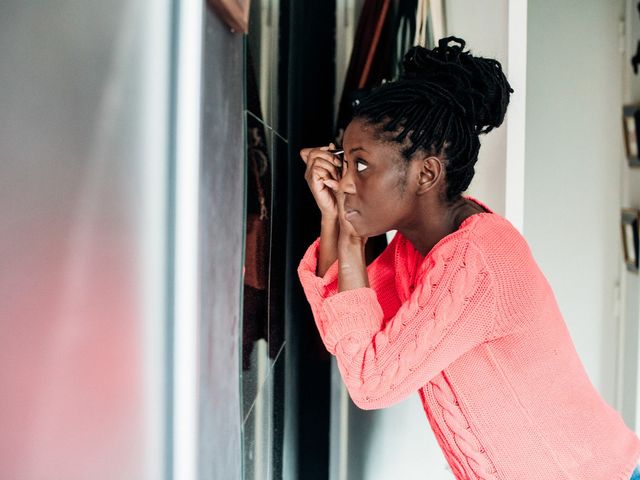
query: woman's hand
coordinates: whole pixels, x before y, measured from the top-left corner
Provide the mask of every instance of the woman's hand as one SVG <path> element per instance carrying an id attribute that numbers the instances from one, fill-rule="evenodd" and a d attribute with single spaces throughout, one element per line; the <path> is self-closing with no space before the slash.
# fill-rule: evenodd
<path id="1" fill-rule="evenodd" d="M 339 176 L 338 171 L 341 165 L 341 160 L 327 150 L 336 148 L 332 143 L 328 146 L 317 148 L 305 148 L 300 151 L 301 156 L 306 165 L 305 178 L 323 217 L 327 219 L 336 219 L 338 216 L 338 207 L 335 193 L 338 189 Z"/>
<path id="2" fill-rule="evenodd" d="M 360 236 L 346 217 L 345 206 L 344 208 L 346 193 L 335 192 L 337 197 L 339 225 L 338 248 L 338 262 L 339 266 L 338 277 L 338 291 L 341 292 L 348 290 L 370 286 L 367 270 L 365 255 L 365 246 L 367 237 Z"/>
<path id="3" fill-rule="evenodd" d="M 357 251 L 364 248 L 368 237 L 360 236 L 346 217 L 345 204 L 346 194 L 342 192 L 336 191 L 334 193 L 336 196 L 338 208 L 339 230 L 338 249 L 343 251 L 355 249 Z"/>

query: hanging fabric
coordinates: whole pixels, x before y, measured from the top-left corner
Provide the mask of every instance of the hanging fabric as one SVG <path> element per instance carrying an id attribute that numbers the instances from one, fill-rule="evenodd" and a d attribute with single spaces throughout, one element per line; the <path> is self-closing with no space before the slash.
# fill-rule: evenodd
<path id="1" fill-rule="evenodd" d="M 390 0 L 383 0 L 382 9 L 380 16 L 377 20 L 371 42 L 368 49 L 366 61 L 359 79 L 358 88 L 362 89 L 366 86 L 373 59 L 376 52 L 382 31 L 389 9 Z"/>
<path id="2" fill-rule="evenodd" d="M 351 119 L 354 105 L 374 86 L 379 85 L 383 79 L 390 79 L 393 71 L 390 60 L 393 55 L 394 36 L 391 31 L 393 20 L 393 7 L 396 2 L 389 0 L 365 0 L 359 19 L 349 64 L 346 74 L 337 116 L 335 140 L 340 145 L 344 129 Z"/>
<path id="3" fill-rule="evenodd" d="M 433 33 L 435 27 L 431 25 L 430 6 L 434 5 L 434 11 L 438 11 L 438 30 L 443 32 L 442 0 L 365 0 L 359 18 L 350 59 L 339 105 L 334 138 L 337 144 L 341 144 L 343 133 L 352 116 L 354 106 L 373 88 L 385 82 L 397 78 L 400 72 L 400 63 L 405 52 L 413 45 L 434 46 Z"/>
<path id="4" fill-rule="evenodd" d="M 398 2 L 396 12 L 396 16 L 393 31 L 396 34 L 392 40 L 395 42 L 395 47 L 393 50 L 393 55 L 390 60 L 392 68 L 392 73 L 391 78 L 394 79 L 398 77 L 400 73 L 400 63 L 404 54 L 410 47 L 414 45 L 414 39 L 417 27 L 417 0 L 406 0 Z"/>
<path id="5" fill-rule="evenodd" d="M 431 44 L 433 46 L 437 45 L 438 41 L 446 36 L 445 29 L 446 31 L 444 13 L 443 0 L 430 0 L 430 14 L 432 29 Z"/>
<path id="6" fill-rule="evenodd" d="M 418 0 L 416 12 L 416 33 L 414 38 L 413 45 L 418 45 L 426 47 L 428 42 L 426 41 L 427 35 L 427 21 L 429 6 L 429 0 Z"/>

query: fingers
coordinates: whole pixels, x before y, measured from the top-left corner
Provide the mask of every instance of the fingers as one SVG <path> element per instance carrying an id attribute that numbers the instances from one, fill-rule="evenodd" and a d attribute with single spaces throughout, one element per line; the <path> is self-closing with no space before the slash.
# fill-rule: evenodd
<path id="1" fill-rule="evenodd" d="M 302 150 L 301 148 L 300 155 L 301 157 L 304 162 L 307 163 L 307 159 L 310 151 L 314 149 L 312 148 L 303 148 Z"/>
<path id="2" fill-rule="evenodd" d="M 329 179 L 323 179 L 323 183 L 329 188 L 335 192 L 337 192 L 338 191 L 339 183 L 337 180 Z"/>
<path id="3" fill-rule="evenodd" d="M 313 156 L 310 157 L 311 154 L 320 151 L 325 151 L 335 149 L 335 144 L 331 143 L 327 146 L 319 147 L 307 147 L 300 150 L 300 155 L 302 159 L 305 163 L 308 163 L 309 158 L 313 158 Z M 332 157 L 334 155 L 328 154 Z"/>
<path id="4" fill-rule="evenodd" d="M 337 166 L 333 163 L 328 161 L 323 158 L 316 158 L 310 166 L 309 164 L 309 174 L 316 178 L 327 179 L 331 179 L 338 180 L 340 177 L 340 173 Z"/>
<path id="5" fill-rule="evenodd" d="M 306 164 L 310 153 L 315 150 L 325 151 L 330 149 L 329 145 L 324 147 L 307 147 L 300 150 L 300 155 L 302 159 Z"/>
<path id="6" fill-rule="evenodd" d="M 313 149 L 307 153 L 305 177 L 308 180 L 313 177 L 317 178 L 318 168 L 326 171 L 329 175 L 321 175 L 321 178 L 329 178 L 331 177 L 337 180 L 339 179 L 341 175 L 342 161 L 333 154 L 319 149 Z M 322 174 L 324 172 L 318 172 Z"/>

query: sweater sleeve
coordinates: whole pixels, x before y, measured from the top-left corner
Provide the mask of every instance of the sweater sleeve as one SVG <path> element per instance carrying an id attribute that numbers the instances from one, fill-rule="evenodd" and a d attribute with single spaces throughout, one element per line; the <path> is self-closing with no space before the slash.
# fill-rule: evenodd
<path id="1" fill-rule="evenodd" d="M 335 356 L 335 343 L 328 344 L 327 339 L 327 332 L 328 322 L 323 305 L 326 299 L 338 293 L 338 259 L 333 263 L 321 278 L 316 275 L 320 238 L 318 237 L 308 248 L 298 267 L 298 274 L 304 291 L 311 308 L 316 325 L 326 349 Z M 394 253 L 398 237 L 397 234 L 385 249 L 367 268 L 367 273 L 371 290 L 376 292 L 384 306 L 385 318 L 389 318 L 394 315 L 401 303 L 397 295 L 395 284 Z"/>
<path id="2" fill-rule="evenodd" d="M 323 339 L 329 350 L 335 354 L 340 372 L 352 400 L 362 409 L 383 408 L 397 403 L 417 391 L 460 356 L 492 338 L 497 312 L 494 281 L 479 249 L 467 239 L 460 239 L 441 244 L 425 261 L 417 276 L 416 288 L 391 318 L 386 319 L 377 292 L 372 288 L 359 288 L 340 292 L 328 297 L 317 307 L 324 326 Z"/>

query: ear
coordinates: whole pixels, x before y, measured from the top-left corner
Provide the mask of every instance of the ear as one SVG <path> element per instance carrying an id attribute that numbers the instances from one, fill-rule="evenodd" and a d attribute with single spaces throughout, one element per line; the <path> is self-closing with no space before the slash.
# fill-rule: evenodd
<path id="1" fill-rule="evenodd" d="M 418 182 L 416 194 L 421 195 L 433 188 L 440 180 L 444 175 L 444 168 L 440 158 L 433 156 L 425 157 L 418 161 Z"/>

